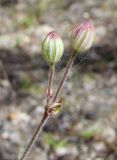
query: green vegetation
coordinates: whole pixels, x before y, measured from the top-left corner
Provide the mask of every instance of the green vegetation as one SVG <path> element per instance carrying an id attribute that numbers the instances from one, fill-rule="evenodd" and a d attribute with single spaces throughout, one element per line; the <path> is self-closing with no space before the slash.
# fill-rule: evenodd
<path id="1" fill-rule="evenodd" d="M 44 139 L 45 143 L 55 148 L 61 148 L 66 147 L 67 143 L 66 139 L 58 140 L 56 140 L 53 134 L 49 133 L 45 133 L 44 135 Z"/>
<path id="2" fill-rule="evenodd" d="M 22 92 L 29 92 L 31 94 L 36 94 L 34 95 L 38 94 L 41 94 L 43 91 L 42 85 L 41 87 L 38 83 L 35 83 L 30 80 L 30 77 L 28 77 L 28 74 L 24 79 L 21 85 L 20 90 Z"/>
<path id="3" fill-rule="evenodd" d="M 23 18 L 19 23 L 20 26 L 26 28 L 28 28 L 33 25 L 36 24 L 36 19 L 34 15 L 30 14 L 29 14 Z"/>
<path id="4" fill-rule="evenodd" d="M 96 136 L 98 132 L 99 134 L 99 129 L 95 128 L 92 129 L 83 131 L 81 134 L 81 135 L 84 139 L 88 140 L 95 137 L 95 134 Z"/>

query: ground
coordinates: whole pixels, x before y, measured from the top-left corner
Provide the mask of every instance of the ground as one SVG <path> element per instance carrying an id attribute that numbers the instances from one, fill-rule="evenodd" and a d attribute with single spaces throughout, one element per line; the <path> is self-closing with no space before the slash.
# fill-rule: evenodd
<path id="1" fill-rule="evenodd" d="M 45 126 L 40 138 L 36 143 L 29 157 L 30 160 L 104 160 L 117 160 L 117 73 L 117 57 L 116 53 L 117 49 L 116 45 L 117 43 L 116 35 L 117 31 L 116 23 L 117 15 L 117 2 L 113 0 L 101 1 L 85 0 L 81 1 L 73 0 L 57 1 L 49 0 L 37 1 L 9 0 L 9 4 L 7 0 L 0 0 L 0 15 L 0 160 L 18 160 L 28 143 L 36 127 L 40 121 L 44 111 L 46 89 L 47 85 L 48 71 L 48 66 L 43 59 L 41 55 L 41 45 L 42 41 L 48 32 L 53 29 L 58 31 L 65 43 L 65 50 L 63 58 L 56 68 L 56 73 L 54 85 L 55 90 L 61 78 L 71 51 L 70 36 L 71 30 L 75 24 L 84 20 L 92 19 L 96 27 L 96 38 L 92 49 L 82 55 L 78 55 L 74 64 L 69 74 L 61 95 L 64 99 L 64 103 L 60 112 L 52 117 Z"/>

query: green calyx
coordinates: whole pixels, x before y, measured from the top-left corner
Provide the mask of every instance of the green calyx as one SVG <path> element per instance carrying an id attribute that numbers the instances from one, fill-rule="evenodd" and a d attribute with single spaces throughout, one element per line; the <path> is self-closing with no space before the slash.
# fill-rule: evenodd
<path id="1" fill-rule="evenodd" d="M 42 54 L 44 58 L 49 65 L 55 65 L 60 59 L 62 57 L 64 48 L 62 40 L 60 37 L 59 38 L 56 32 L 51 32 L 47 35 L 47 36 L 43 42 L 42 47 Z M 54 33 L 54 35 L 52 34 Z"/>

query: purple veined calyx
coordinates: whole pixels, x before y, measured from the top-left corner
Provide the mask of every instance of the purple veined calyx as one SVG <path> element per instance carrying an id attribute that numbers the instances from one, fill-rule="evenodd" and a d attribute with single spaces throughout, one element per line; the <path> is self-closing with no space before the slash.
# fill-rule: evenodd
<path id="1" fill-rule="evenodd" d="M 89 22 L 82 23 L 78 25 L 73 29 L 72 36 L 72 43 L 73 49 L 77 51 L 78 53 L 83 52 L 87 50 L 92 46 L 95 36 L 95 28 L 92 22 L 91 21 L 87 21 Z"/>

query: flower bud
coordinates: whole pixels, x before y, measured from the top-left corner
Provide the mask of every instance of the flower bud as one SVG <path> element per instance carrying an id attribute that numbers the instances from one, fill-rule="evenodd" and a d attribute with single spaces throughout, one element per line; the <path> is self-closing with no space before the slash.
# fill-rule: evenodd
<path id="1" fill-rule="evenodd" d="M 42 52 L 43 52 L 42 54 L 44 58 L 49 65 L 53 65 L 57 63 L 60 59 L 62 56 L 64 48 L 62 40 L 55 31 L 53 31 L 49 33 L 43 42 L 42 47 Z"/>
<path id="2" fill-rule="evenodd" d="M 95 29 L 92 22 L 91 21 L 87 21 L 89 22 L 83 23 L 81 24 L 76 26 L 73 31 L 72 36 L 72 45 L 74 49 L 78 52 L 83 52 L 89 49 L 92 45 L 95 35 Z"/>

